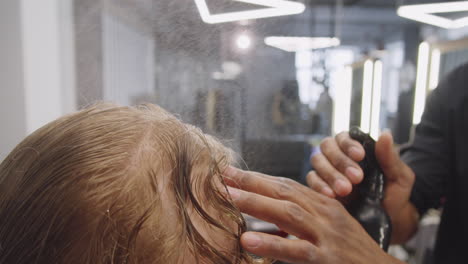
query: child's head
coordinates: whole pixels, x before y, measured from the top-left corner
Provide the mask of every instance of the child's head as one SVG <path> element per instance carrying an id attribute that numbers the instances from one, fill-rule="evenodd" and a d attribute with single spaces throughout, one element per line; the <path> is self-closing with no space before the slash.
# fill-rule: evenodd
<path id="1" fill-rule="evenodd" d="M 0 263 L 198 263 L 231 263 L 250 262 L 249 257 L 240 247 L 238 239 L 245 226 L 242 216 L 226 196 L 225 186 L 220 173 L 231 163 L 231 154 L 222 144 L 191 126 L 183 123 L 156 105 L 145 105 L 134 108 L 100 104 L 61 118 L 43 127 L 28 137 L 15 148 L 0 166 Z"/>

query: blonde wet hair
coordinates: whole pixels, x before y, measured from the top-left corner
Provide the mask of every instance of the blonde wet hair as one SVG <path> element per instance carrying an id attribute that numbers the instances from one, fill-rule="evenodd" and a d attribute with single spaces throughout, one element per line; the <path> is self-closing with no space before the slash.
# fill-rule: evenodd
<path id="1" fill-rule="evenodd" d="M 18 145 L 0 165 L 0 263 L 127 263 L 228 263 L 253 262 L 252 258 L 240 247 L 239 240 L 241 233 L 245 231 L 245 222 L 239 211 L 225 194 L 226 189 L 220 173 L 232 162 L 232 153 L 214 138 L 203 134 L 199 129 L 184 123 L 158 106 L 148 104 L 135 107 L 123 107 L 112 104 L 101 103 L 56 120 L 37 130 Z"/>

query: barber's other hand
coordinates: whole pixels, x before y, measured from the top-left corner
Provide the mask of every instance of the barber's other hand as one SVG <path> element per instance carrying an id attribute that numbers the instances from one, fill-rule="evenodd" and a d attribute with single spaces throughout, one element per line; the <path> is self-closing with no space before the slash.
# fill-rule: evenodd
<path id="1" fill-rule="evenodd" d="M 245 232 L 241 238 L 241 244 L 248 251 L 258 255 L 292 263 L 311 264 L 382 263 L 401 263 L 385 253 L 371 238 L 354 218 L 350 216 L 344 207 L 336 200 L 322 195 L 289 179 L 270 176 L 254 172 L 249 172 L 230 167 L 224 173 L 226 183 L 234 188 L 229 188 L 231 198 L 241 211 L 258 218 L 275 224 L 281 229 L 299 238 L 298 240 L 292 240 L 272 235 L 255 232 Z"/>
<path id="2" fill-rule="evenodd" d="M 352 139 L 347 132 L 342 132 L 334 138 L 330 137 L 323 140 L 320 146 L 322 152 L 312 157 L 311 162 L 315 170 L 310 172 L 307 177 L 307 183 L 313 189 L 330 197 L 338 196 L 343 197 L 349 194 L 352 190 L 352 186 L 361 182 L 363 178 L 363 172 L 357 162 L 361 161 L 365 155 L 364 147 L 357 141 Z M 413 172 L 399 157 L 393 146 L 393 140 L 390 133 L 384 131 L 376 143 L 375 150 L 377 158 L 386 178 L 386 194 L 383 205 L 387 212 L 394 222 L 399 220 L 401 212 L 405 212 L 411 205 L 409 200 L 415 177 Z"/>

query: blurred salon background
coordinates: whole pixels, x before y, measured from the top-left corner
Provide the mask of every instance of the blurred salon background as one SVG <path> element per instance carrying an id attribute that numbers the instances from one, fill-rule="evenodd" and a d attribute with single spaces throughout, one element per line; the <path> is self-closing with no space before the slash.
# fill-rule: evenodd
<path id="1" fill-rule="evenodd" d="M 186 122 L 199 126 L 206 132 L 217 136 L 239 154 L 239 164 L 246 168 L 270 174 L 288 177 L 303 183 L 305 175 L 310 168 L 309 159 L 322 139 L 357 125 L 376 138 L 382 130 L 391 130 L 398 145 L 411 140 L 412 129 L 420 120 L 426 97 L 446 73 L 468 60 L 468 1 L 401 0 L 87 0 L 0 0 L 0 161 L 27 135 L 47 122 L 100 100 L 113 101 L 127 106 L 145 102 L 158 104 L 177 115 Z M 431 249 L 438 220 L 438 212 L 430 212 L 422 223 L 421 233 L 406 246 L 392 248 L 393 254 L 411 263 L 429 263 L 425 257 Z M 258 229 L 271 227 L 257 226 L 252 220 L 251 226 Z"/>

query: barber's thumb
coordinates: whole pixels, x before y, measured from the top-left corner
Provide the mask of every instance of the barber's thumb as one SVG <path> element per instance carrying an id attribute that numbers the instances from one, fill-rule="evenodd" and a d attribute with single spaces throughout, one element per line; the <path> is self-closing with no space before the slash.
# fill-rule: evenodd
<path id="1" fill-rule="evenodd" d="M 400 159 L 398 154 L 394 147 L 394 143 L 393 138 L 390 132 L 386 131 L 381 134 L 381 135 L 376 143 L 375 151 L 379 164 L 386 175 L 387 176 L 392 178 L 394 173 L 399 173 L 398 168 L 399 168 L 398 164 L 400 163 Z"/>

